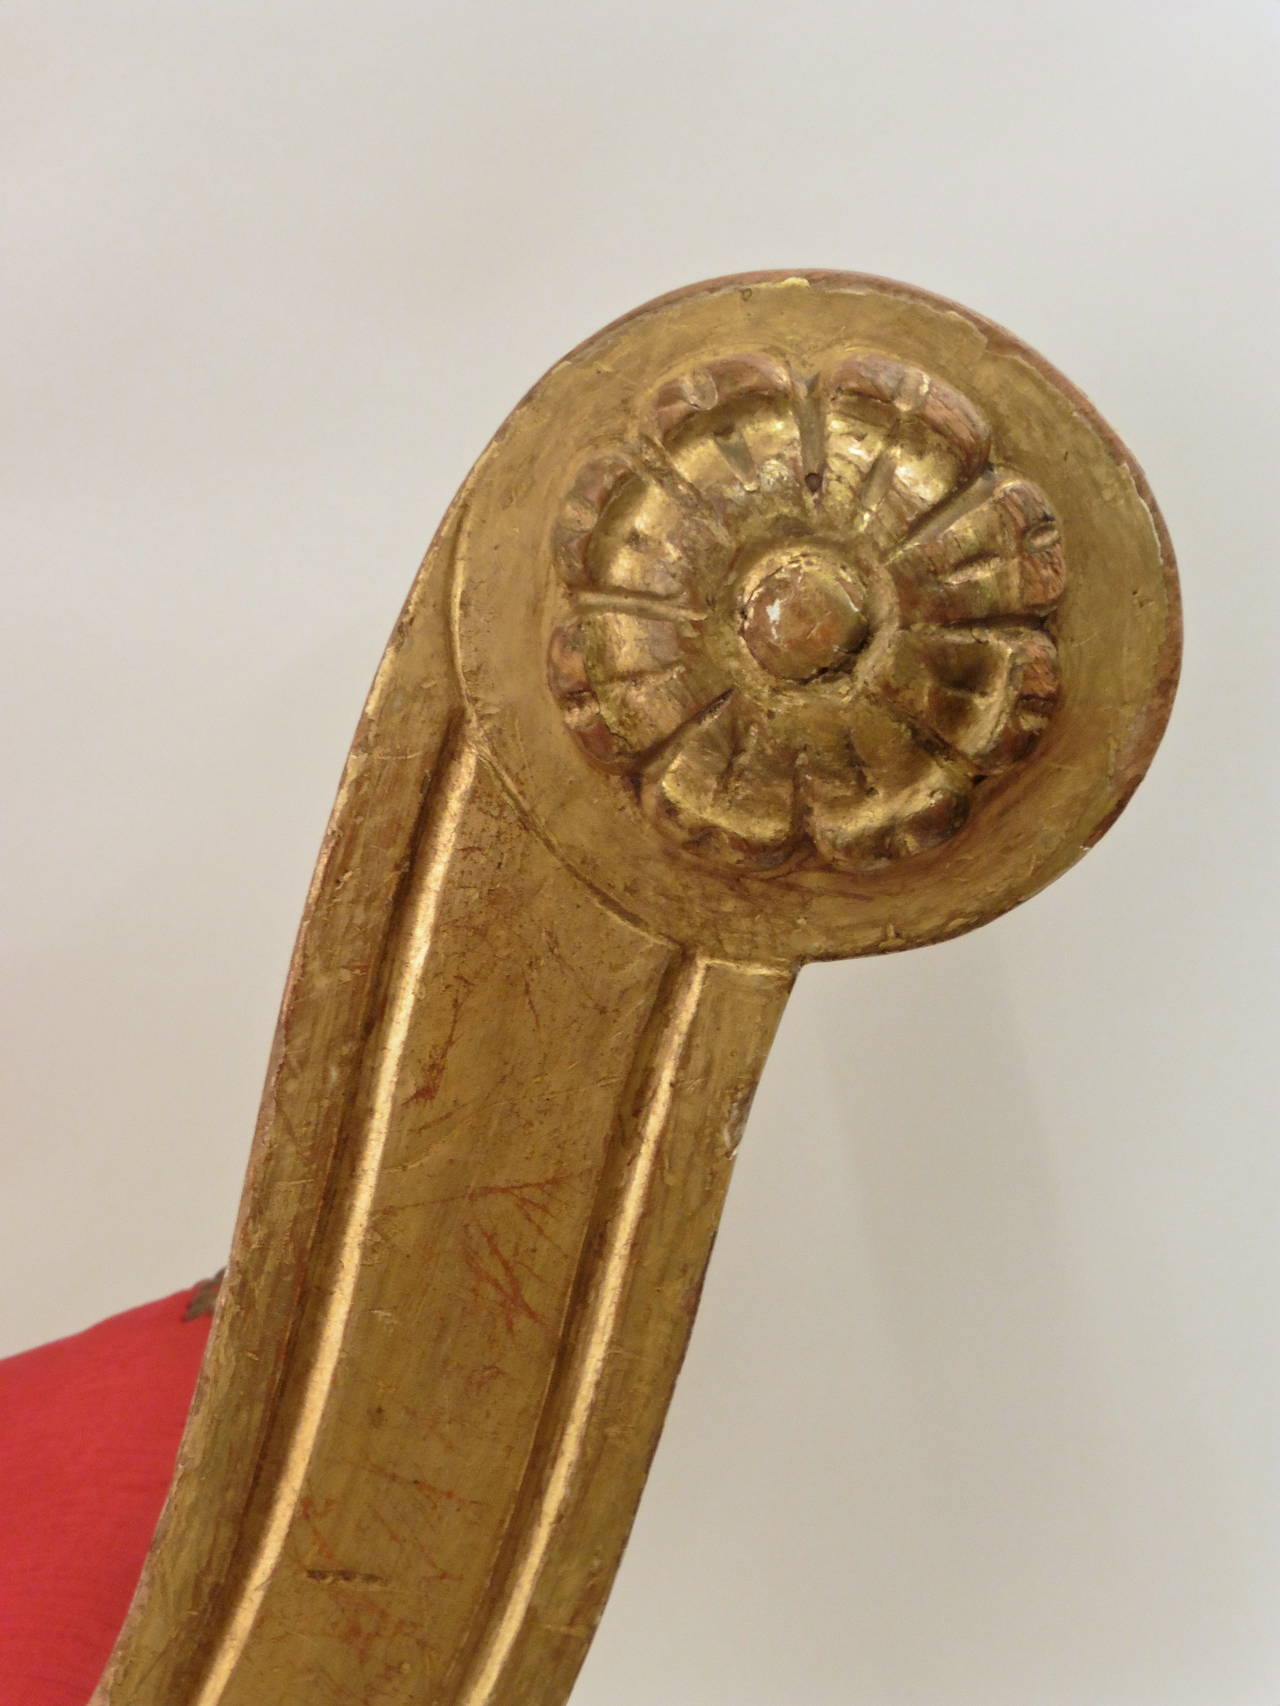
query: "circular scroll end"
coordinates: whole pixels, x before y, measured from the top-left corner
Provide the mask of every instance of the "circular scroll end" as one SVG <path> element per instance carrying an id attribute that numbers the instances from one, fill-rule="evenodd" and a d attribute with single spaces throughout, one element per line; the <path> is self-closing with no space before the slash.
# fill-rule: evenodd
<path id="1" fill-rule="evenodd" d="M 552 370 L 512 414 L 469 480 L 457 557 L 456 654 L 479 739 L 522 811 L 598 898 L 655 933 L 723 959 L 777 963 L 884 951 L 946 939 L 996 916 L 1062 873 L 1114 821 L 1150 762 L 1168 716 L 1180 653 L 1176 580 L 1168 538 L 1140 470 L 1085 399 L 1045 362 L 1002 330 L 957 306 L 904 286 L 856 275 L 813 273 L 718 279 L 647 305 L 593 338 Z"/>

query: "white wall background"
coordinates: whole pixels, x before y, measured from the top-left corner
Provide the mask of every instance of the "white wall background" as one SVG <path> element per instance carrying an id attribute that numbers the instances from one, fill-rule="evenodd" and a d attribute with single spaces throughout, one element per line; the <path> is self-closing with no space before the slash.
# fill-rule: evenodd
<path id="1" fill-rule="evenodd" d="M 761 1088 L 689 1364 L 627 1563 L 576 1699 L 584 1706 L 1274 1706 L 1280 1695 L 1280 1147 L 1274 1139 L 1276 598 L 1278 9 L 1259 0 L 986 0 L 510 4 L 8 0 L 0 8 L 4 220 L 3 644 L 0 1349 L 10 1351 L 193 1281 L 219 1264 L 228 1238 L 279 988 L 311 863 L 365 686 L 428 534 L 477 450 L 524 388 L 582 335 L 655 292 L 723 271 L 813 264 L 885 272 L 959 298 L 1013 328 L 1081 383 L 1145 463 L 1184 568 L 1189 653 L 1179 707 L 1155 770 L 1113 836 L 1060 886 L 973 938 L 902 958 L 808 970 Z"/>

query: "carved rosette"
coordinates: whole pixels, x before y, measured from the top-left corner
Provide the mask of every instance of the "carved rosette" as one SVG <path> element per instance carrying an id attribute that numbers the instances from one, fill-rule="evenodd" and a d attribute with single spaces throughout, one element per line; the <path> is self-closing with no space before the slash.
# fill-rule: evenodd
<path id="1" fill-rule="evenodd" d="M 646 816 L 683 849 L 724 866 L 766 873 L 804 867 L 863 872 L 938 845 L 961 827 L 984 783 L 1026 757 L 1054 711 L 1059 682 L 1049 621 L 1064 584 L 1064 560 L 1054 516 L 1040 488 L 994 461 L 987 421 L 963 395 L 927 373 L 878 353 L 857 353 L 811 378 L 762 353 L 712 362 L 665 385 L 646 407 L 635 439 L 581 467 L 561 509 L 552 546 L 572 611 L 552 635 L 549 678 L 568 724 L 592 763 L 630 779 Z"/>

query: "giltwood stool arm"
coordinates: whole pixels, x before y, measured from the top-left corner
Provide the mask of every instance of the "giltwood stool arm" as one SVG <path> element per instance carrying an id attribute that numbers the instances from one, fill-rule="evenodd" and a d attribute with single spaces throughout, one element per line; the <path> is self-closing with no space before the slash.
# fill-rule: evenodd
<path id="1" fill-rule="evenodd" d="M 862 276 L 819 273 L 721 279 L 648 305 L 578 348 L 516 407 L 465 483 L 424 563 L 380 668 L 340 786 L 288 981 L 230 1267 L 168 1505 L 98 1706 L 551 1706 L 566 1699 L 611 1585 L 683 1355 L 739 1134 L 794 971 L 809 958 L 877 953 L 939 941 L 993 918 L 1063 872 L 1113 821 L 1152 758 L 1175 685 L 1179 631 L 1172 553 L 1142 474 L 1086 402 L 1036 355 L 976 315 L 920 292 Z"/>

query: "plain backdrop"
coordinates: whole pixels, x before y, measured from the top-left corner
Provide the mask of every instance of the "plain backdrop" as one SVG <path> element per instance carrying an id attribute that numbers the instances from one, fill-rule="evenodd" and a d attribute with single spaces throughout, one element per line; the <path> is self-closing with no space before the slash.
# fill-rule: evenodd
<path id="1" fill-rule="evenodd" d="M 817 265 L 887 273 L 960 299 L 1018 332 L 1084 387 L 1146 467 L 1179 549 L 1186 598 L 1187 666 L 1169 737 L 1137 799 L 1104 845 L 1051 891 L 969 939 L 893 959 L 810 968 L 791 1003 L 753 1115 L 692 1350 L 627 1561 L 574 1701 L 583 1706 L 1273 1706 L 1280 1697 L 1280 1148 L 1274 1138 L 1277 578 L 1278 8 L 1254 2 L 650 1 L 644 5 L 6 0 L 0 9 L 3 236 L 3 1060 L 0 1351 L 13 1350 L 199 1279 L 224 1258 L 290 940 L 344 752 L 375 662 L 426 540 L 467 467 L 518 395 L 571 344 L 651 294 L 729 270 Z"/>

